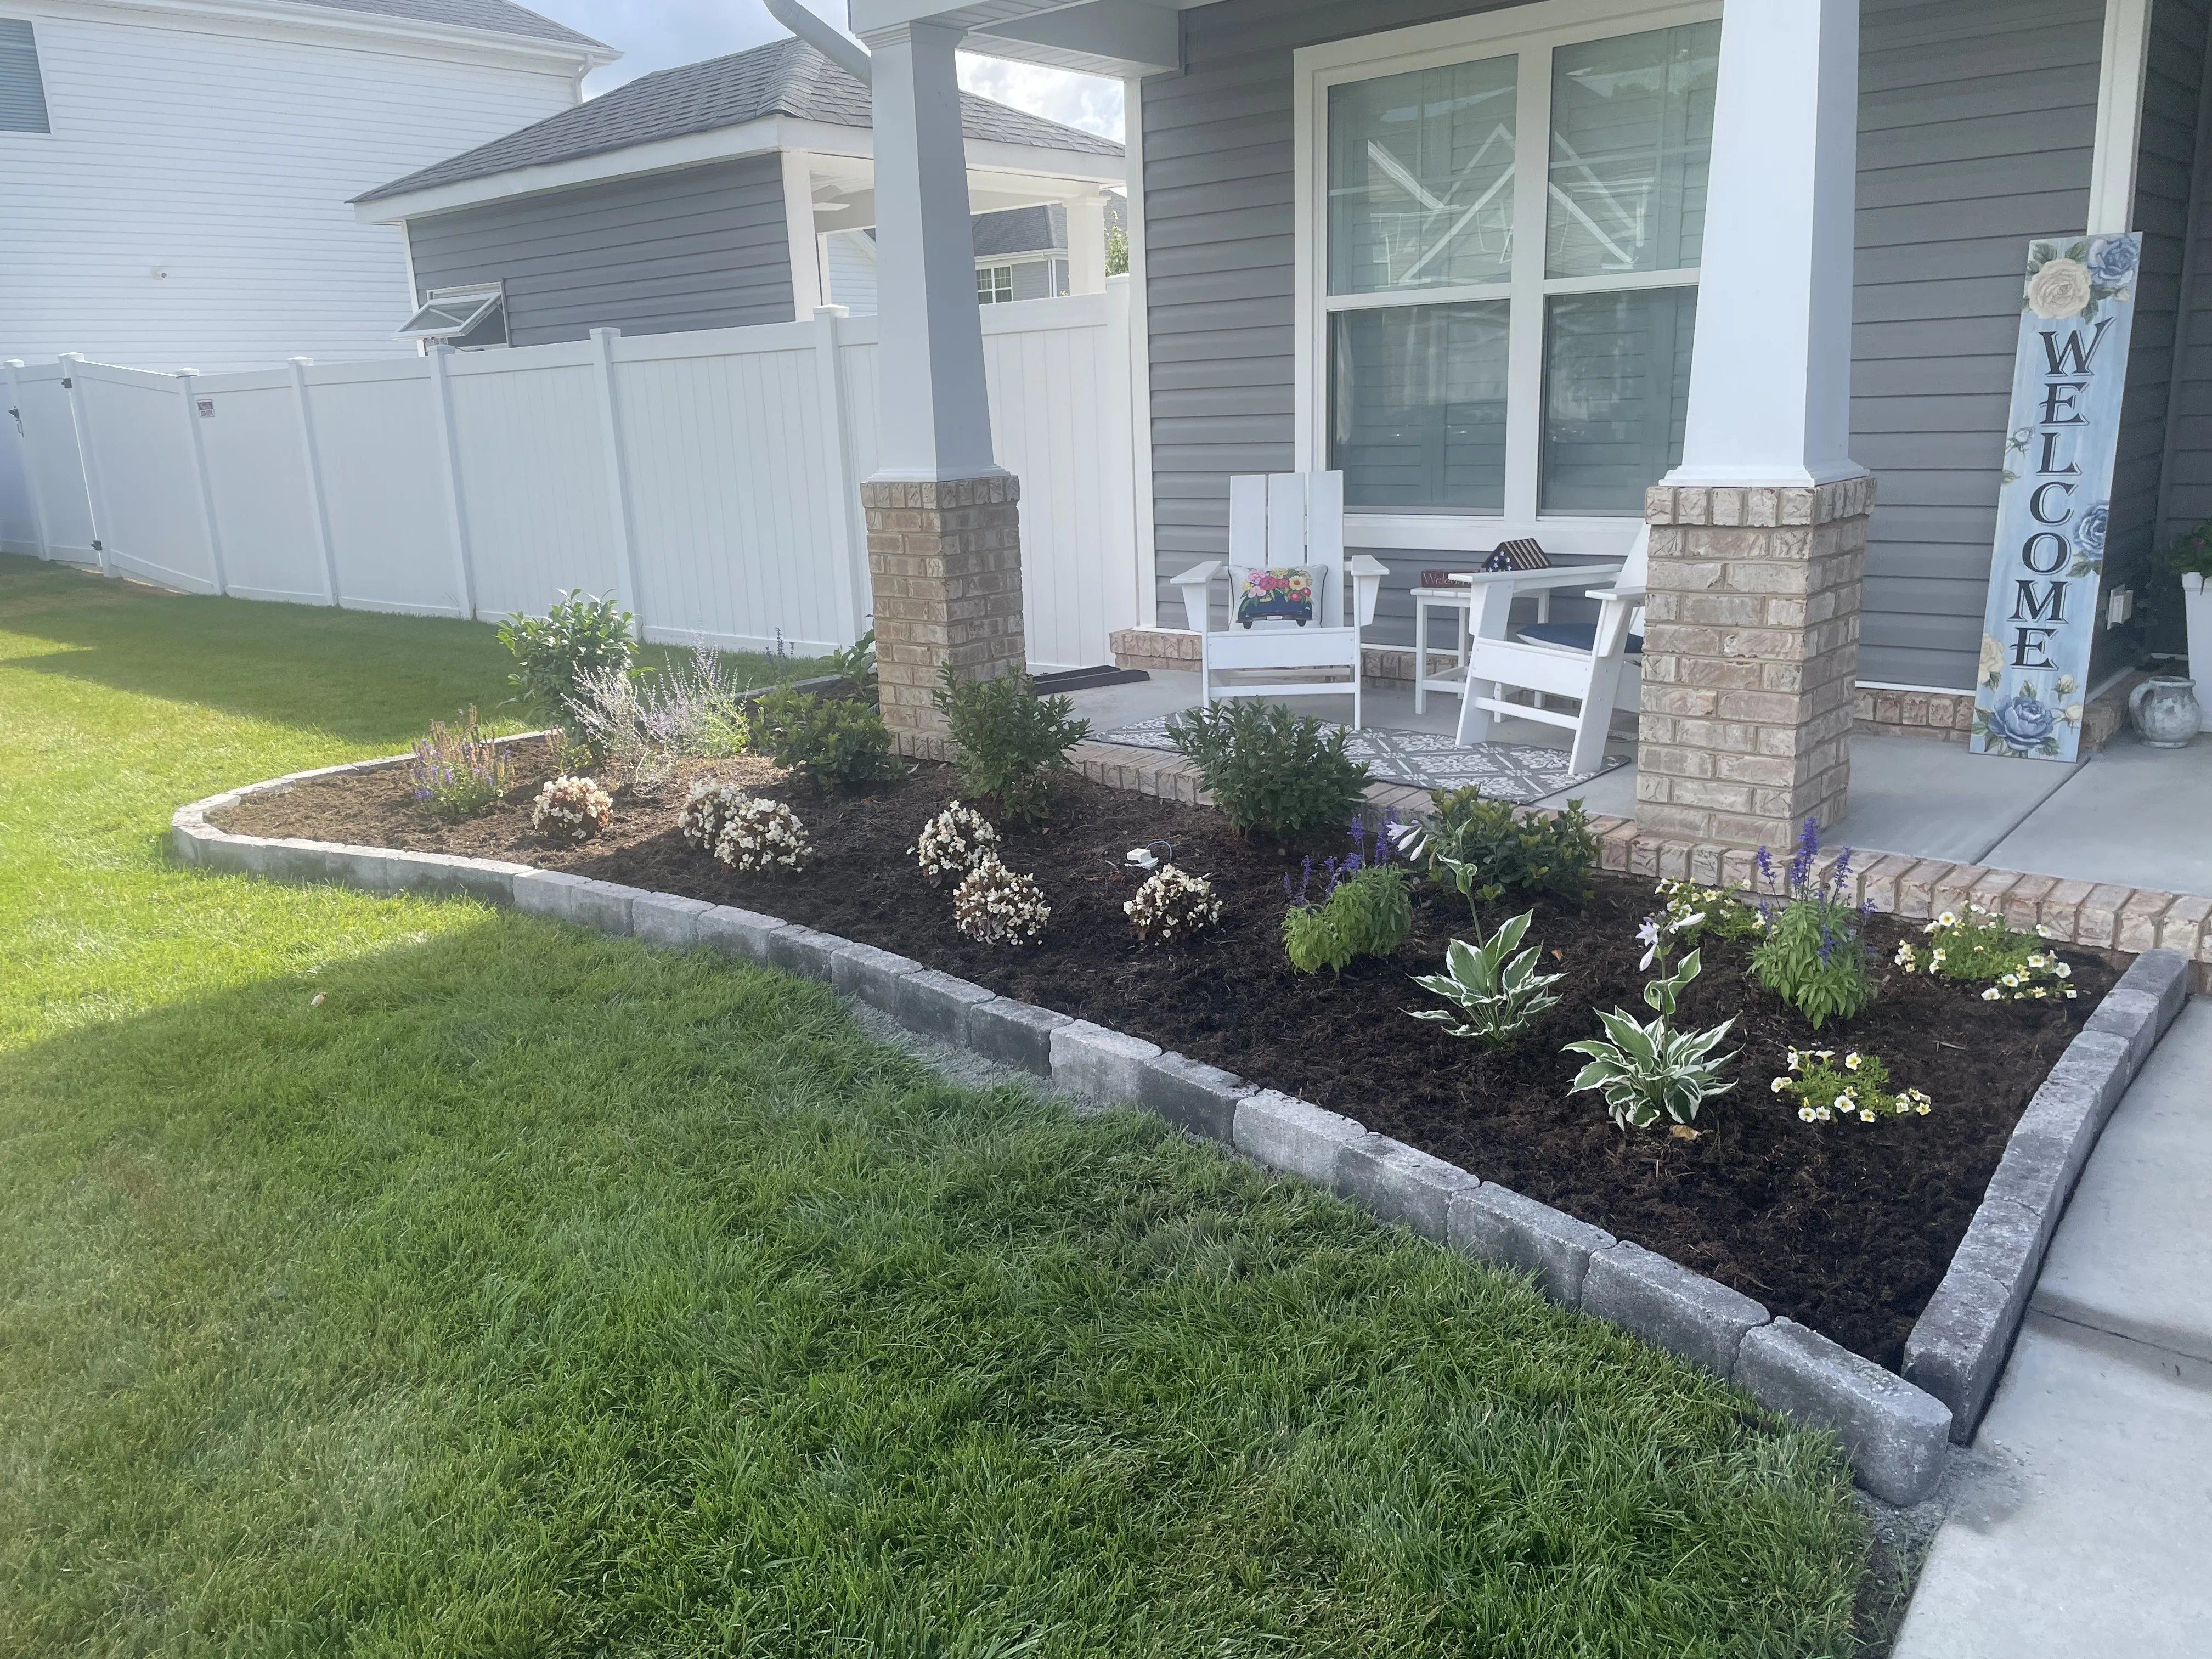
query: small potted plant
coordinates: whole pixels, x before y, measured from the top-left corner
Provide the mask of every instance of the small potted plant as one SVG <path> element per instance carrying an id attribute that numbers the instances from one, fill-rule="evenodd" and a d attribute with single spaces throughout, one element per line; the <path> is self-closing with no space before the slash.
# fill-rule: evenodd
<path id="1" fill-rule="evenodd" d="M 2169 567 L 2179 576 L 2184 595 L 2191 677 L 2195 678 L 2201 669 L 2212 668 L 2212 518 L 2198 523 L 2168 548 L 2166 556 Z M 2212 713 L 2199 714 L 2203 729 L 2212 730 Z"/>

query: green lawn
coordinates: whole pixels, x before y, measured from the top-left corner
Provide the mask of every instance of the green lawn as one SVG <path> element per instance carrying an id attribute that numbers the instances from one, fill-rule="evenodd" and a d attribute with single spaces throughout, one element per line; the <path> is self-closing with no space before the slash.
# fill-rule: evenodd
<path id="1" fill-rule="evenodd" d="M 162 845 L 174 804 L 272 773 L 399 748 L 431 716 L 497 696 L 503 667 L 487 628 L 163 595 L 0 558 L 0 1653 L 587 1655 L 1845 1655 L 1865 1540 L 1832 1451 L 1607 1328 L 1557 1313 L 1526 1288 L 1123 1113 L 1082 1121 L 1024 1091 L 963 1091 L 861 1036 L 823 987 L 612 942 L 476 906 L 283 888 L 176 867 Z"/>

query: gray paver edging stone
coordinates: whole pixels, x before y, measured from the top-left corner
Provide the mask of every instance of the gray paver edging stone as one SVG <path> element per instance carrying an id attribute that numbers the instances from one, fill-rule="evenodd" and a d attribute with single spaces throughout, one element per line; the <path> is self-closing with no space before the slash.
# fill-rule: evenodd
<path id="1" fill-rule="evenodd" d="M 1902 1378 L 1681 1265 L 1317 1106 L 1121 1032 L 1010 999 L 896 954 L 758 913 L 500 861 L 228 834 L 207 823 L 207 813 L 310 778 L 405 764 L 404 755 L 270 779 L 179 808 L 172 839 L 179 860 L 200 867 L 398 892 L 463 894 L 672 948 L 698 947 L 821 981 L 891 1014 L 908 1028 L 1024 1068 L 1098 1104 L 1133 1103 L 1272 1169 L 1297 1175 L 1456 1250 L 1528 1274 L 1552 1301 L 1605 1318 L 1717 1374 L 1775 1411 L 1834 1431 L 1867 1490 L 1899 1505 L 1924 1498 L 1942 1474 L 1949 1440 L 1968 1441 L 1999 1376 L 2052 1230 L 2105 1119 L 2187 997 L 2187 961 L 2176 951 L 2145 951 L 2077 1036 L 2029 1105 L 1945 1279 L 1909 1338 Z"/>
<path id="2" fill-rule="evenodd" d="M 1908 1336 L 1904 1352 L 1903 1376 L 1951 1409 L 1953 1439 L 1969 1444 L 1995 1393 L 2051 1238 L 2106 1121 L 2188 997 L 2189 961 L 2176 951 L 2152 950 L 2140 954 L 2054 1066 L 2016 1125 L 1989 1188 L 1944 1277 Z"/>

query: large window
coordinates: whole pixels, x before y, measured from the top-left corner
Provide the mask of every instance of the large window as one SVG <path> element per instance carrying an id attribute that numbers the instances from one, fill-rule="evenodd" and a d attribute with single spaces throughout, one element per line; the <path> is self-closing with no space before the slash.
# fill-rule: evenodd
<path id="1" fill-rule="evenodd" d="M 1330 48 L 1313 98 L 1313 167 L 1322 177 L 1310 248 L 1317 305 L 1309 319 L 1319 462 L 1345 471 L 1347 505 L 1384 513 L 1601 516 L 1640 514 L 1644 489 L 1679 460 L 1690 361 L 1720 24 L 1692 18 L 1633 32 L 1589 25 L 1515 33 L 1486 53 L 1478 46 L 1389 52 L 1361 64 L 1358 40 Z M 1435 29 L 1504 28 L 1516 15 L 1509 10 Z"/>
<path id="2" fill-rule="evenodd" d="M 51 129 L 33 26 L 28 20 L 0 18 L 0 131 L 47 133 Z"/>

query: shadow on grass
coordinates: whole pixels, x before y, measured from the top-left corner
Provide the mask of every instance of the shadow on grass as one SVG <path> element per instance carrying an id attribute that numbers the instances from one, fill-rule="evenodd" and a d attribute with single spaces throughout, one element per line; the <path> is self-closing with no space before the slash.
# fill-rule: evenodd
<path id="1" fill-rule="evenodd" d="M 1023 1090 L 960 1091 L 859 1034 L 825 988 L 497 914 L 449 935 L 52 1039 L 0 1073 L 0 1423 L 11 1488 L 0 1493 L 0 1626 L 29 1648 L 163 1651 L 192 1637 L 240 1651 L 330 1651 L 373 1628 L 396 1650 L 818 1654 L 852 1642 L 880 1655 L 1301 1653 L 1845 1654 L 1863 1541 L 1832 1451 L 1608 1328 L 1553 1310 L 1528 1289 L 1124 1112 L 1084 1120 Z"/>

